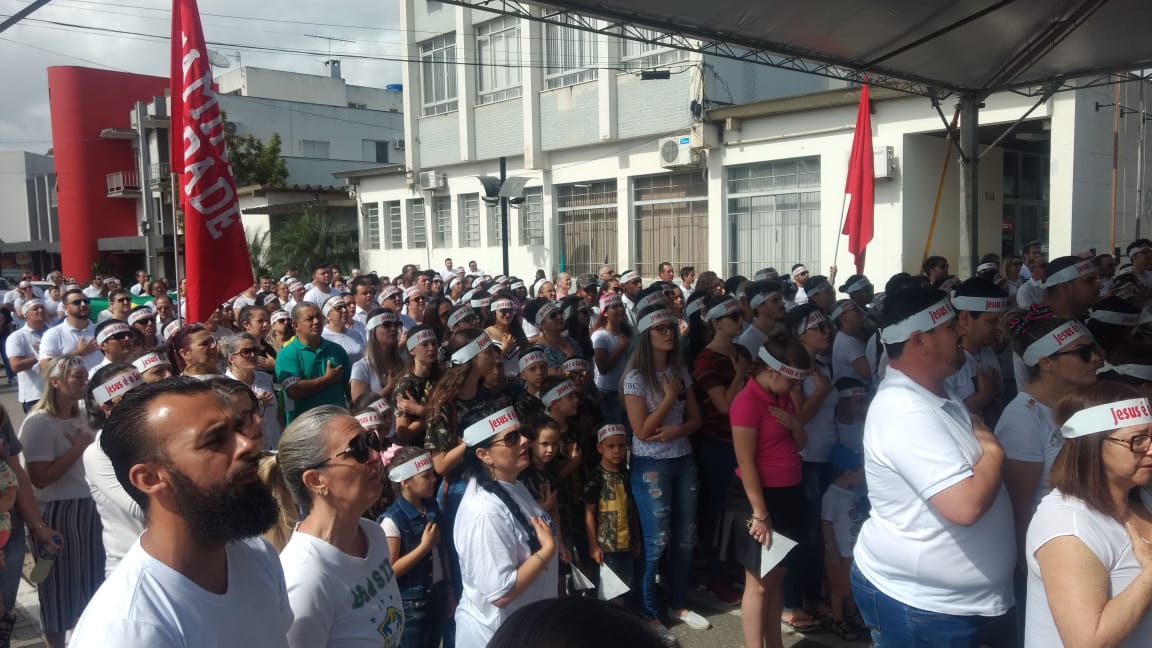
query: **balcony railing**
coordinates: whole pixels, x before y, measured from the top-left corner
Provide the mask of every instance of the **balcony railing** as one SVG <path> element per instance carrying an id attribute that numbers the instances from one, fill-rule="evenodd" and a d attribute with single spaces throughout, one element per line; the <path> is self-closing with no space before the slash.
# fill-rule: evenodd
<path id="1" fill-rule="evenodd" d="M 150 165 L 149 183 L 151 187 L 156 187 L 168 181 L 171 173 L 169 163 L 154 163 Z"/>
<path id="2" fill-rule="evenodd" d="M 140 191 L 140 184 L 137 172 L 133 171 L 119 171 L 106 174 L 106 178 L 107 192 L 109 196 L 122 195 L 130 193 L 135 193 Z"/>

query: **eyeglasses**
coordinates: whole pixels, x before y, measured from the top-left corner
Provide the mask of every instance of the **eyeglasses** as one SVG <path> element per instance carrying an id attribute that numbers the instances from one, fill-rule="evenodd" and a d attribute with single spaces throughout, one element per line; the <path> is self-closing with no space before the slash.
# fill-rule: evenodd
<path id="1" fill-rule="evenodd" d="M 669 324 L 665 324 L 652 327 L 650 330 L 657 333 L 662 334 L 669 334 L 674 332 L 674 327 Z"/>
<path id="2" fill-rule="evenodd" d="M 1105 439 L 1122 445 L 1126 445 L 1134 454 L 1146 454 L 1152 446 L 1152 435 L 1140 434 L 1132 437 L 1126 440 L 1114 437 L 1105 437 Z"/>
<path id="3" fill-rule="evenodd" d="M 1091 361 L 1092 357 L 1100 352 L 1099 347 L 1094 344 L 1088 344 L 1077 348 L 1051 354 L 1051 357 L 1055 357 L 1067 355 L 1078 355 L 1081 360 L 1086 363 Z"/>
<path id="4" fill-rule="evenodd" d="M 333 310 L 341 312 L 348 310 L 346 306 L 341 304 L 342 305 L 336 305 L 332 307 L 332 311 Z"/>
<path id="5" fill-rule="evenodd" d="M 512 316 L 516 311 L 512 308 L 505 308 L 503 309 L 498 309 L 498 313 L 505 316 Z"/>
<path id="6" fill-rule="evenodd" d="M 411 302 L 424 303 L 426 302 L 426 298 L 424 297 L 414 297 L 408 300 Z"/>
<path id="7" fill-rule="evenodd" d="M 491 442 L 491 446 L 503 446 L 509 448 L 517 447 L 521 442 L 523 436 L 520 430 L 514 430 L 509 432 L 500 440 L 495 440 Z"/>
<path id="8" fill-rule="evenodd" d="M 810 273 L 806 271 L 804 272 L 799 272 L 797 276 L 805 277 L 809 276 Z"/>
<path id="9" fill-rule="evenodd" d="M 119 333 L 111 336 L 106 340 L 113 341 L 122 342 L 128 341 L 132 339 L 131 333 L 125 332 L 123 333 Z"/>
<path id="10" fill-rule="evenodd" d="M 373 451 L 379 452 L 383 449 L 380 437 L 374 432 L 365 431 L 365 432 L 352 438 L 345 449 L 317 464 L 310 466 L 307 470 L 319 468 L 340 457 L 347 455 L 360 464 L 367 463 Z"/>
<path id="11" fill-rule="evenodd" d="M 91 299 L 85 298 L 81 298 L 83 299 L 78 299 L 67 302 L 68 305 L 73 306 L 77 306 L 86 305 L 90 304 Z"/>
<path id="12" fill-rule="evenodd" d="M 254 357 L 257 353 L 257 349 L 250 347 L 246 348 L 239 349 L 231 355 L 241 356 L 247 358 Z"/>

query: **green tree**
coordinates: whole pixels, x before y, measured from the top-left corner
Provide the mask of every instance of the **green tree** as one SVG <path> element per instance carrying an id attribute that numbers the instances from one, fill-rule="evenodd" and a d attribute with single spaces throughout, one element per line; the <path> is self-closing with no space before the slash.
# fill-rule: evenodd
<path id="1" fill-rule="evenodd" d="M 278 133 L 274 133 L 266 143 L 252 135 L 227 135 L 227 144 L 230 154 L 232 171 L 237 186 L 261 185 L 270 186 L 282 185 L 288 179 L 288 170 L 285 162 L 281 155 L 282 141 Z"/>
<path id="2" fill-rule="evenodd" d="M 306 273 L 321 263 L 331 263 L 347 269 L 360 266 L 357 232 L 338 227 L 334 217 L 326 213 L 320 214 L 306 212 L 303 216 L 293 219 L 286 227 L 277 230 L 270 243 L 269 266 L 279 269 L 295 267 Z"/>
<path id="3" fill-rule="evenodd" d="M 251 266 L 253 270 L 254 276 L 259 277 L 265 275 L 271 275 L 271 255 L 270 234 L 270 230 L 260 230 L 247 237 L 247 243 Z"/>

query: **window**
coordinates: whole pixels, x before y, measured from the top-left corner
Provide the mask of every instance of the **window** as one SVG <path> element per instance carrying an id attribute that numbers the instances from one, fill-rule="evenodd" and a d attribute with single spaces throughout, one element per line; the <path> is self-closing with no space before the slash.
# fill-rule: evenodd
<path id="1" fill-rule="evenodd" d="M 512 17 L 504 17 L 499 19 L 485 23 L 476 26 L 477 78 L 478 103 L 482 104 L 496 102 L 521 96 L 521 66 L 519 20 Z"/>
<path id="2" fill-rule="evenodd" d="M 820 157 L 807 157 L 727 168 L 728 212 L 728 276 L 741 275 L 749 276 L 766 267 L 774 267 L 783 272 L 796 263 L 804 263 L 811 267 L 819 267 L 820 189 Z"/>
<path id="3" fill-rule="evenodd" d="M 385 249 L 403 249 L 402 223 L 402 211 L 400 201 L 390 201 L 383 204 L 385 223 L 383 229 Z"/>
<path id="4" fill-rule="evenodd" d="M 427 247 L 427 236 L 425 206 L 423 199 L 409 199 L 408 248 L 418 248 L 422 249 Z"/>
<path id="5" fill-rule="evenodd" d="M 602 263 L 614 263 L 619 259 L 617 247 L 617 183 L 613 180 L 555 186 L 561 250 L 565 259 L 565 270 L 574 275 L 596 273 Z"/>
<path id="6" fill-rule="evenodd" d="M 685 50 L 674 49 L 662 44 L 656 44 L 623 38 L 620 41 L 620 55 L 622 67 L 627 70 L 637 70 L 650 69 L 687 60 L 689 53 Z M 652 40 L 661 39 L 666 35 L 656 30 L 646 29 L 628 29 L 628 35 Z"/>
<path id="7" fill-rule="evenodd" d="M 427 116 L 443 114 L 457 110 L 456 56 L 455 33 L 450 33 L 420 44 L 421 78 L 423 105 L 423 115 Z"/>
<path id="8" fill-rule="evenodd" d="M 503 241 L 501 226 L 501 211 L 498 204 L 495 206 L 489 206 L 487 210 L 489 219 L 488 240 L 488 246 L 498 246 L 502 245 Z"/>
<path id="9" fill-rule="evenodd" d="M 385 164 L 389 162 L 389 141 L 370 140 L 366 139 L 362 141 L 362 159 L 365 161 Z"/>
<path id="10" fill-rule="evenodd" d="M 707 182 L 698 171 L 646 177 L 638 177 L 633 180 L 634 219 L 636 227 L 635 257 L 632 267 L 647 277 L 657 276 L 660 262 L 668 261 L 676 268 L 693 265 L 699 273 L 708 269 L 708 201 Z"/>
<path id="11" fill-rule="evenodd" d="M 459 196 L 460 242 L 460 247 L 481 247 L 481 215 L 479 194 L 472 193 Z"/>
<path id="12" fill-rule="evenodd" d="M 330 142 L 321 140 L 302 140 L 303 157 L 330 159 Z"/>
<path id="13" fill-rule="evenodd" d="M 380 207 L 379 203 L 367 203 L 363 205 L 364 211 L 364 223 L 363 227 L 365 248 L 375 250 L 380 249 Z"/>
<path id="14" fill-rule="evenodd" d="M 524 190 L 525 199 L 519 208 L 520 216 L 520 244 L 525 245 L 544 245 L 543 191 L 541 187 Z"/>
<path id="15" fill-rule="evenodd" d="M 547 90 L 591 81 L 597 79 L 597 34 L 574 28 L 551 24 L 545 24 L 545 81 Z M 554 19 L 572 23 L 575 19 L 566 14 L 562 17 L 553 15 Z"/>
<path id="16" fill-rule="evenodd" d="M 451 197 L 447 196 L 433 197 L 433 213 L 435 220 L 435 227 L 433 241 L 433 247 L 439 248 L 452 247 L 452 230 Z"/>

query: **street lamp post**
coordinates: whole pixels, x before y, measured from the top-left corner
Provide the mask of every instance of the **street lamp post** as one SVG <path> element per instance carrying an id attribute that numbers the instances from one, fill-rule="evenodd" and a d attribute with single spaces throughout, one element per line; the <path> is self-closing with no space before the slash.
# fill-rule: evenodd
<path id="1" fill-rule="evenodd" d="M 509 205 L 518 205 L 524 202 L 523 187 L 532 179 L 527 177 L 507 177 L 506 158 L 499 158 L 499 176 L 476 176 L 483 186 L 484 192 L 482 199 L 485 204 L 491 207 L 500 206 L 502 261 L 503 265 L 502 272 L 505 276 L 509 276 L 510 272 L 509 263 L 509 238 L 508 215 Z"/>

